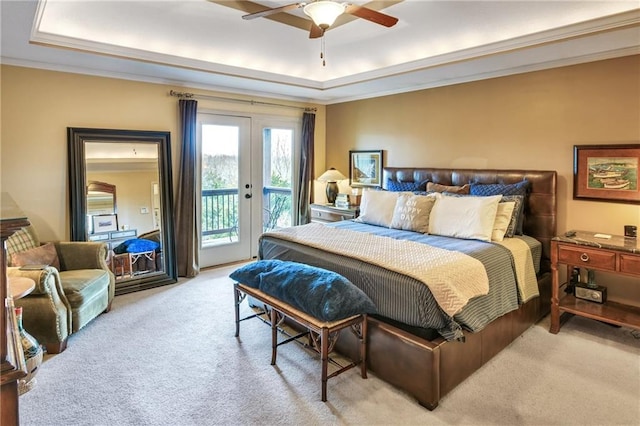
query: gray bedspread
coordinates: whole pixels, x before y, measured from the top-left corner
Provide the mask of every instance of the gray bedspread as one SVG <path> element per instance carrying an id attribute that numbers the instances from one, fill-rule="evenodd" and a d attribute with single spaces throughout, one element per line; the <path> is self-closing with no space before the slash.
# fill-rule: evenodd
<path id="1" fill-rule="evenodd" d="M 512 255 L 508 250 L 498 244 L 430 235 L 381 227 L 350 221 L 342 221 L 326 225 L 395 238 L 409 240 L 464 253 L 480 261 L 485 266 L 489 280 L 489 294 L 471 300 L 462 310 L 451 318 L 439 307 L 425 283 L 407 276 L 355 258 L 338 255 L 300 244 L 269 236 L 260 237 L 259 254 L 261 259 L 277 259 L 299 262 L 334 271 L 344 276 L 369 296 L 375 304 L 380 315 L 403 324 L 424 329 L 434 329 L 447 340 L 461 339 L 463 327 L 472 332 L 479 331 L 495 319 L 518 308 L 519 301 Z M 531 247 L 536 271 L 538 271 L 541 253 L 541 244 L 531 237 L 519 236 Z"/>

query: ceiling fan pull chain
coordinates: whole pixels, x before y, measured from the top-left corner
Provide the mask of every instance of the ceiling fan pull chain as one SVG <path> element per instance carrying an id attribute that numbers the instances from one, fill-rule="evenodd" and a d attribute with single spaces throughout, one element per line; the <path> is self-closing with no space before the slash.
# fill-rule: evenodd
<path id="1" fill-rule="evenodd" d="M 322 63 L 323 67 L 326 66 L 325 56 L 325 48 L 326 50 L 325 42 L 324 33 L 323 36 L 321 38 L 321 49 L 320 58 L 322 59 Z"/>

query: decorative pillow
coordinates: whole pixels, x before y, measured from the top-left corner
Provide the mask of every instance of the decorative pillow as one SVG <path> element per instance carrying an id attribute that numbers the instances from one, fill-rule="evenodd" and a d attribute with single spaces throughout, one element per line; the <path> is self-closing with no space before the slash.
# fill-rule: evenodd
<path id="1" fill-rule="evenodd" d="M 11 262 L 13 266 L 40 265 L 47 265 L 52 266 L 59 270 L 60 270 L 60 265 L 59 260 L 55 246 L 53 243 L 47 243 L 40 246 L 24 251 L 11 254 Z"/>
<path id="2" fill-rule="evenodd" d="M 343 276 L 331 271 L 295 262 L 271 260 L 264 261 L 260 260 L 249 265 L 246 271 L 241 268 L 230 275 L 231 278 L 248 285 L 245 281 L 238 280 L 237 277 L 260 271 L 257 275 L 247 280 L 253 282 L 258 281 L 259 285 L 258 289 L 322 321 L 335 321 L 359 314 L 368 313 L 376 313 L 376 307 L 368 296 Z"/>
<path id="3" fill-rule="evenodd" d="M 432 209 L 436 201 L 436 197 L 416 195 L 409 193 L 404 193 L 399 196 L 396 202 L 393 216 L 390 227 L 392 228 L 418 232 L 423 233 L 428 233 L 429 229 L 429 217 Z"/>
<path id="4" fill-rule="evenodd" d="M 521 235 L 523 234 L 524 212 L 524 201 L 529 191 L 531 181 L 525 180 L 512 184 L 471 184 L 470 195 L 488 196 L 501 194 L 505 196 L 510 195 L 518 195 L 523 196 L 523 200 L 522 205 L 518 214 L 516 225 L 515 234 Z"/>
<path id="5" fill-rule="evenodd" d="M 138 253 L 152 251 L 156 251 L 160 246 L 160 244 L 154 241 L 143 239 L 136 238 L 127 240 L 117 246 L 113 249 L 114 253 L 118 254 L 129 253 Z"/>
<path id="6" fill-rule="evenodd" d="M 515 207 L 515 202 L 502 202 L 502 201 L 498 203 L 496 217 L 494 223 L 491 239 L 493 241 L 502 241 L 504 238 L 510 223 L 513 216 L 513 211 Z"/>
<path id="7" fill-rule="evenodd" d="M 21 252 L 38 247 L 32 236 L 26 228 L 21 228 L 12 234 L 6 241 L 6 245 L 9 263 L 9 266 L 14 266 L 11 261 L 11 256 L 13 253 L 17 253 Z"/>
<path id="8" fill-rule="evenodd" d="M 437 200 L 431 212 L 429 223 L 429 233 L 434 234 L 466 239 L 476 239 L 484 241 L 491 241 L 498 205 L 502 195 L 485 197 L 442 197 Z"/>
<path id="9" fill-rule="evenodd" d="M 397 199 L 400 193 L 398 192 L 369 190 L 363 192 L 360 207 L 360 216 L 355 220 L 362 222 L 379 226 L 389 227 L 391 223 Z"/>
<path id="10" fill-rule="evenodd" d="M 514 202 L 515 204 L 509 225 L 505 234 L 505 237 L 512 237 L 516 234 L 519 224 L 521 230 L 523 226 L 523 219 L 524 197 L 523 195 L 509 195 L 507 196 L 503 196 L 501 202 Z"/>
<path id="11" fill-rule="evenodd" d="M 527 195 L 530 183 L 527 179 L 514 184 L 479 184 L 477 183 L 471 184 L 470 193 L 472 195 L 480 196 L 505 195 Z"/>
<path id="12" fill-rule="evenodd" d="M 387 182 L 387 191 L 418 191 L 420 184 L 415 182 L 402 182 L 389 179 Z"/>
<path id="13" fill-rule="evenodd" d="M 429 192 L 447 192 L 459 194 L 469 194 L 470 189 L 470 185 L 466 184 L 462 186 L 453 186 L 443 185 L 432 182 L 427 182 L 426 191 Z"/>

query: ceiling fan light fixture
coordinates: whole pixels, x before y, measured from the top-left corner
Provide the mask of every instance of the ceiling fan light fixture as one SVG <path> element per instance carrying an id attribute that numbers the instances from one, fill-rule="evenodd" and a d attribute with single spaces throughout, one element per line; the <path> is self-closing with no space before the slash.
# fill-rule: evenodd
<path id="1" fill-rule="evenodd" d="M 307 4 L 303 9 L 304 13 L 312 19 L 317 26 L 323 29 L 328 29 L 345 10 L 345 5 L 334 1 L 324 0 L 320 0 Z"/>

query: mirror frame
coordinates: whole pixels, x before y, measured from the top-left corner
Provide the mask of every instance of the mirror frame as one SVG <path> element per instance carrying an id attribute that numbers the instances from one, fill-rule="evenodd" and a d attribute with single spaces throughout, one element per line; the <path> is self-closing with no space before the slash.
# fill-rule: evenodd
<path id="1" fill-rule="evenodd" d="M 86 177 L 85 144 L 89 142 L 130 143 L 155 143 L 158 147 L 158 166 L 161 201 L 161 210 L 162 216 L 161 227 L 163 246 L 164 274 L 154 274 L 146 277 L 142 275 L 116 284 L 115 294 L 118 295 L 177 282 L 177 262 L 175 244 L 173 206 L 173 193 L 170 131 L 150 131 L 67 127 L 70 196 L 71 236 L 71 241 L 88 241 L 86 222 L 87 205 L 86 190 L 88 183 Z"/>

